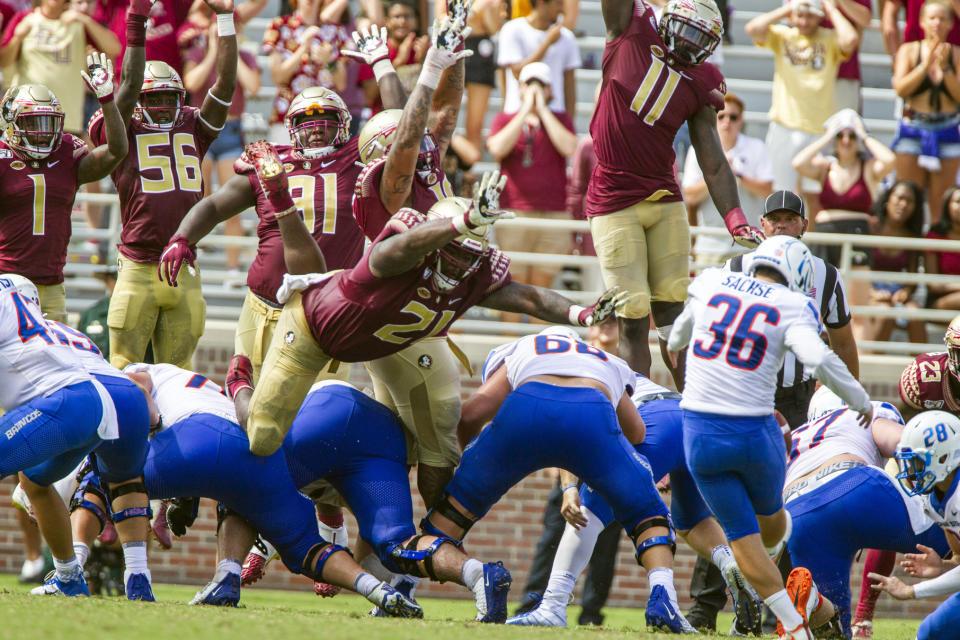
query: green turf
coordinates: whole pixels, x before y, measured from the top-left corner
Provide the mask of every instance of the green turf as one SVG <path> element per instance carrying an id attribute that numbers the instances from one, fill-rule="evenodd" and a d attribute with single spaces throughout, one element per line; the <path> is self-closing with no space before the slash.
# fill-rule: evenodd
<path id="1" fill-rule="evenodd" d="M 222 638 L 232 640 L 461 640 L 483 637 L 502 639 L 593 637 L 597 640 L 666 640 L 670 634 L 645 634 L 643 610 L 607 607 L 605 628 L 572 627 L 568 630 L 481 625 L 470 621 L 475 613 L 472 601 L 421 599 L 426 617 L 424 621 L 368 618 L 369 603 L 358 596 L 342 594 L 332 599 L 321 599 L 310 593 L 249 588 L 244 590 L 240 609 L 186 606 L 196 587 L 163 584 L 155 586 L 158 604 L 135 603 L 116 598 L 67 599 L 29 597 L 25 586 L 17 584 L 15 576 L 0 574 L 0 637 L 4 640 L 83 640 L 116 639 L 209 640 Z M 873 636 L 879 640 L 914 640 L 917 621 L 879 620 Z M 579 609 L 572 606 L 568 612 L 569 619 L 576 620 Z M 731 619 L 726 615 L 720 621 L 727 629 Z"/>

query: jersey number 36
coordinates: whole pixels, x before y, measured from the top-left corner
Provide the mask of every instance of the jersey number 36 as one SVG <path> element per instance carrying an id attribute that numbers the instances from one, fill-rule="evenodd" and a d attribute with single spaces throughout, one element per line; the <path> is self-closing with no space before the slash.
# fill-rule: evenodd
<path id="1" fill-rule="evenodd" d="M 714 359 L 726 350 L 726 362 L 736 368 L 747 370 L 756 369 L 762 361 L 767 347 L 767 339 L 764 334 L 751 328 L 759 316 L 763 315 L 763 322 L 770 325 L 777 325 L 781 316 L 778 310 L 770 306 L 762 304 L 754 304 L 746 307 L 741 314 L 741 302 L 738 298 L 724 294 L 716 294 L 710 300 L 706 306 L 715 308 L 726 307 L 722 317 L 710 325 L 709 330 L 714 336 L 708 345 L 702 340 L 696 340 L 692 349 L 695 356 L 705 359 Z M 730 328 L 736 322 L 732 336 L 728 336 Z M 745 356 L 741 354 L 749 344 L 749 350 Z"/>

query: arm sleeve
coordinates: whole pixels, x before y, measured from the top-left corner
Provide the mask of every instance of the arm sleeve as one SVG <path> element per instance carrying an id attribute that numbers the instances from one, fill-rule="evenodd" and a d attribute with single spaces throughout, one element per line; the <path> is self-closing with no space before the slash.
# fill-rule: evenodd
<path id="1" fill-rule="evenodd" d="M 900 397 L 904 403 L 914 409 L 921 410 L 923 409 L 922 401 L 920 396 L 919 373 L 919 362 L 915 359 L 904 369 L 899 380 L 898 389 Z"/>
<path id="2" fill-rule="evenodd" d="M 678 351 L 684 348 L 689 344 L 694 326 L 695 314 L 696 309 L 702 307 L 702 303 L 691 296 L 688 301 L 683 311 L 680 315 L 674 322 L 668 341 L 668 348 L 672 351 Z"/>
<path id="3" fill-rule="evenodd" d="M 918 583 L 914 585 L 914 592 L 916 598 L 938 597 L 952 594 L 960 590 L 960 565 L 935 578 Z"/>
<path id="4" fill-rule="evenodd" d="M 813 370 L 813 375 L 840 397 L 853 409 L 859 412 L 866 412 L 871 408 L 869 396 L 856 379 L 852 376 L 844 363 L 822 340 L 819 333 L 810 322 L 799 321 L 790 323 L 785 334 L 785 343 L 805 366 Z"/>

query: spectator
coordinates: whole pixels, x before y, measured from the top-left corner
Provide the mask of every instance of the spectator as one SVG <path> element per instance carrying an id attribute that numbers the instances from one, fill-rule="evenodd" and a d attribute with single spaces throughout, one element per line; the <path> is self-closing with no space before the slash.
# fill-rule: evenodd
<path id="1" fill-rule="evenodd" d="M 518 85 L 519 74 L 526 65 L 533 62 L 544 62 L 551 72 L 552 98 L 548 106 L 554 112 L 565 111 L 571 118 L 575 117 L 576 93 L 574 71 L 581 66 L 580 53 L 573 33 L 558 22 L 563 0 L 532 0 L 533 8 L 529 16 L 514 19 L 506 23 L 501 30 L 499 40 L 498 66 L 506 68 L 506 80 L 503 109 L 505 113 L 514 113 L 520 110 L 522 99 Z"/>
<path id="2" fill-rule="evenodd" d="M 737 178 L 740 202 L 750 224 L 759 227 L 765 199 L 773 190 L 773 172 L 771 160 L 763 141 L 743 134 L 744 102 L 731 92 L 724 96 L 724 107 L 717 117 L 717 127 L 721 144 L 733 172 Z M 690 149 L 686 155 L 682 187 L 690 224 L 725 229 L 723 216 L 709 196 L 706 184 L 694 150 Z M 695 255 L 697 263 L 721 267 L 730 257 L 748 252 L 748 248 L 732 243 L 725 232 L 723 237 L 702 236 L 695 239 Z"/>
<path id="3" fill-rule="evenodd" d="M 177 35 L 181 27 L 185 23 L 192 4 L 191 0 L 155 0 L 151 5 L 147 28 L 145 50 L 146 59 L 166 62 L 182 76 L 182 60 L 177 40 Z M 98 6 L 94 13 L 93 18 L 96 22 L 107 27 L 115 36 L 120 44 L 119 52 L 113 56 L 119 61 L 122 60 L 126 47 L 126 22 L 128 9 L 130 4 L 129 0 L 98 0 Z M 121 65 L 117 64 L 118 71 Z"/>
<path id="4" fill-rule="evenodd" d="M 778 190 L 796 190 L 800 178 L 790 162 L 796 154 L 821 134 L 823 124 L 835 111 L 835 88 L 839 64 L 848 58 L 858 45 L 859 35 L 851 23 L 837 10 L 834 0 L 792 0 L 789 4 L 757 17 L 747 23 L 746 30 L 757 45 L 771 49 L 775 55 L 774 83 L 769 128 L 765 142 L 773 160 L 774 188 Z M 813 200 L 820 186 L 814 181 L 805 179 L 800 188 L 808 200 Z M 834 30 L 820 28 L 825 15 L 833 23 Z M 789 18 L 792 26 L 778 24 L 783 18 Z"/>
<path id="5" fill-rule="evenodd" d="M 859 43 L 848 59 L 840 64 L 835 89 L 835 108 L 839 110 L 849 108 L 859 112 L 861 107 L 860 91 L 862 78 L 859 57 Z M 872 7 L 871 0 L 837 0 L 837 9 L 846 17 L 862 37 L 863 31 L 868 28 L 872 19 Z M 832 23 L 825 19 L 824 28 L 832 28 Z"/>
<path id="6" fill-rule="evenodd" d="M 945 0 L 927 0 L 921 10 L 920 21 L 924 36 L 920 42 L 907 42 L 897 50 L 892 85 L 898 96 L 904 100 L 903 112 L 892 147 L 896 154 L 896 169 L 898 177 L 915 183 L 926 190 L 932 225 L 938 222 L 943 194 L 954 184 L 960 164 L 960 116 L 957 112 L 960 101 L 960 49 L 946 41 L 949 32 L 955 22 L 951 5 Z"/>
<path id="7" fill-rule="evenodd" d="M 587 190 L 590 178 L 597 163 L 592 136 L 588 130 L 579 140 L 571 160 L 571 168 L 567 191 L 566 208 L 567 212 L 571 218 L 579 220 L 586 220 L 585 210 Z M 590 232 L 576 232 L 573 237 L 573 254 L 578 255 L 597 256 Z M 593 104 L 596 105 L 600 94 L 601 82 L 595 86 Z"/>
<path id="8" fill-rule="evenodd" d="M 290 144 L 289 134 L 282 122 L 292 99 L 301 91 L 312 86 L 320 86 L 341 91 L 346 85 L 346 67 L 340 51 L 341 47 L 352 42 L 345 27 L 339 22 L 350 0 L 291 0 L 292 13 L 274 18 L 264 34 L 263 51 L 268 55 L 271 78 L 278 88 L 270 119 L 270 140 L 279 144 Z"/>
<path id="9" fill-rule="evenodd" d="M 566 186 L 566 159 L 574 153 L 577 143 L 573 122 L 567 113 L 551 110 L 551 71 L 544 62 L 533 62 L 524 67 L 519 77 L 522 103 L 516 112 L 502 112 L 495 115 L 486 147 L 501 166 L 501 171 L 509 179 L 501 197 L 501 205 L 524 217 L 543 219 L 567 219 L 565 208 Z M 571 251 L 569 231 L 551 232 L 540 229 L 511 229 L 506 233 L 498 234 L 498 246 L 508 253 L 516 251 L 566 254 Z M 549 288 L 559 269 L 538 266 L 512 267 L 511 272 L 515 281 Z"/>
<path id="10" fill-rule="evenodd" d="M 405 1 L 392 0 L 387 8 L 386 20 L 387 34 L 387 42 L 390 58 L 404 88 L 409 95 L 416 83 L 423 60 L 430 45 L 429 35 L 418 35 L 419 19 L 413 6 Z M 357 80 L 364 89 L 367 105 L 373 114 L 380 112 L 383 107 L 373 69 L 365 65 L 358 71 Z"/>
<path id="11" fill-rule="evenodd" d="M 892 187 L 878 197 L 875 207 L 875 214 L 877 218 L 878 235 L 896 237 L 921 238 L 924 221 L 922 189 L 914 183 L 904 179 L 898 179 Z M 899 272 L 918 273 L 921 252 L 914 250 L 874 248 L 871 253 L 871 270 L 877 272 Z M 915 284 L 875 281 L 871 285 L 870 297 L 872 304 L 887 307 L 900 306 L 916 310 L 921 306 L 913 299 L 917 288 Z M 866 339 L 877 341 L 889 341 L 895 325 L 895 318 L 871 318 Z M 919 320 L 910 320 L 907 324 L 909 340 L 914 343 L 926 343 L 926 334 L 924 322 Z"/>
<path id="12" fill-rule="evenodd" d="M 933 239 L 941 239 L 960 240 L 960 187 L 953 186 L 944 195 L 940 222 L 931 228 L 926 237 Z M 929 308 L 941 310 L 960 310 L 960 283 L 956 284 L 931 284 L 926 287 L 928 291 L 926 305 Z M 960 276 L 960 252 L 950 251 L 935 251 L 924 253 L 924 266 L 926 274 L 935 274 Z"/>
<path id="13" fill-rule="evenodd" d="M 575 29 L 579 14 L 579 6 L 580 0 L 563 0 L 562 13 L 562 22 L 563 26 L 572 31 Z M 514 19 L 528 16 L 532 10 L 531 0 L 513 0 L 508 2 L 509 19 Z"/>
<path id="14" fill-rule="evenodd" d="M 921 26 L 921 10 L 926 0 L 883 0 L 881 4 L 881 20 L 884 43 L 887 53 L 894 58 L 902 43 L 917 41 L 923 39 L 923 34 Z M 946 38 L 946 42 L 960 47 L 960 24 L 955 21 Z M 899 17 L 900 11 L 905 8 L 905 31 L 901 34 L 899 27 Z M 956 19 L 955 11 L 951 10 Z"/>
<path id="15" fill-rule="evenodd" d="M 67 6 L 67 0 L 42 0 L 37 8 L 16 14 L 6 26 L 0 50 L 0 68 L 15 64 L 15 75 L 10 85 L 30 83 L 41 84 L 56 92 L 65 113 L 64 131 L 80 136 L 86 124 L 83 120 L 85 88 L 80 72 L 86 70 L 87 48 L 91 46 L 113 58 L 120 53 L 120 42 L 114 34 L 89 16 Z"/>

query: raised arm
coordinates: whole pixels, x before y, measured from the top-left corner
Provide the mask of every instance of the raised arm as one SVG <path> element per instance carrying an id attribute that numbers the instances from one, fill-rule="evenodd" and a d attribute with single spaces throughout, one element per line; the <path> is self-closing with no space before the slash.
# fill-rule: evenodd
<path id="1" fill-rule="evenodd" d="M 236 88 L 238 53 L 233 13 L 233 0 L 203 0 L 216 13 L 218 36 L 216 43 L 217 51 L 215 65 L 217 77 L 215 84 L 208 91 L 200 107 L 199 119 L 210 131 L 218 133 L 225 124 Z"/>
<path id="2" fill-rule="evenodd" d="M 839 47 L 844 54 L 848 56 L 856 50 L 860 41 L 860 33 L 857 29 L 843 14 L 837 7 L 834 0 L 823 0 L 823 8 L 827 18 L 833 23 L 837 36 Z"/>
<path id="3" fill-rule="evenodd" d="M 763 46 L 766 42 L 769 28 L 773 25 L 790 16 L 792 10 L 790 4 L 785 5 L 756 17 L 747 22 L 745 26 L 746 33 L 749 35 L 756 45 Z"/>
<path id="4" fill-rule="evenodd" d="M 107 143 L 97 147 L 81 159 L 78 165 L 78 182 L 82 184 L 99 180 L 106 176 L 117 167 L 128 151 L 128 143 L 125 125 L 120 116 L 114 97 L 114 72 L 112 60 L 104 54 L 95 52 L 87 57 L 88 70 L 82 70 L 81 75 L 89 88 L 99 100 L 103 114 L 103 124 Z"/>
<path id="5" fill-rule="evenodd" d="M 792 161 L 793 168 L 804 177 L 820 181 L 824 179 L 830 166 L 830 159 L 820 154 L 834 139 L 836 132 L 835 128 L 830 128 L 826 133 L 796 154 Z"/>
<path id="6" fill-rule="evenodd" d="M 635 4 L 635 0 L 601 0 L 601 9 L 606 31 L 606 38 L 607 42 L 613 41 L 621 35 L 628 27 L 634 11 Z"/>
<path id="7" fill-rule="evenodd" d="M 117 107 L 125 127 L 128 125 L 137 105 L 142 86 L 145 66 L 145 55 L 146 23 L 154 0 L 131 0 L 129 12 L 127 16 L 126 37 L 127 45 L 122 63 L 122 81 L 117 93 Z"/>
<path id="8" fill-rule="evenodd" d="M 386 27 L 378 27 L 374 24 L 367 27 L 362 27 L 352 34 L 357 50 L 342 49 L 341 54 L 363 62 L 372 68 L 384 109 L 403 108 L 407 101 L 408 95 L 403 87 L 395 68 L 389 58 L 389 50 L 387 46 L 387 32 Z"/>
<path id="9" fill-rule="evenodd" d="M 472 54 L 472 52 L 464 52 L 464 56 L 444 70 L 437 89 L 433 96 L 430 113 L 427 122 L 427 128 L 437 139 L 440 159 L 444 158 L 457 124 L 458 117 L 464 91 L 465 65 L 464 58 Z M 471 2 L 462 0 L 450 0 L 448 13 L 451 20 L 461 28 L 461 37 L 465 39 L 472 30 L 466 24 Z"/>
<path id="10" fill-rule="evenodd" d="M 15 25 L 9 38 L 0 49 L 0 67 L 6 67 L 11 65 L 16 62 L 19 57 L 23 42 L 35 23 L 36 10 L 33 10 L 15 17 L 19 20 Z"/>

